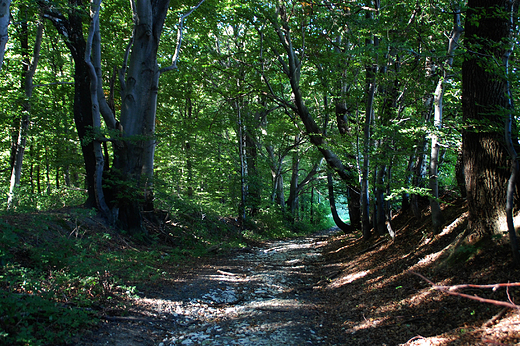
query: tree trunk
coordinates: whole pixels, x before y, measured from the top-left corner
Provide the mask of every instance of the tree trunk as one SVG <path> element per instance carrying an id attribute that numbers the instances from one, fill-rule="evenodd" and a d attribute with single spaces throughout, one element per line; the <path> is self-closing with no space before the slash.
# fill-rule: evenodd
<path id="1" fill-rule="evenodd" d="M 10 6 L 11 0 L 0 0 L 0 71 L 2 67 L 5 51 L 6 44 L 8 40 L 8 27 L 10 20 Z"/>
<path id="2" fill-rule="evenodd" d="M 431 148 L 429 180 L 430 188 L 433 198 L 430 198 L 430 204 L 433 228 L 433 233 L 439 233 L 445 222 L 438 200 L 439 196 L 438 191 L 438 176 L 439 154 L 440 148 L 438 131 L 442 128 L 443 105 L 443 99 L 445 83 L 445 79 L 449 77 L 446 69 L 443 69 L 443 75 L 439 80 L 434 95 L 434 131 L 432 134 L 432 141 Z M 453 27 L 449 38 L 447 56 L 447 64 L 450 68 L 453 63 L 453 59 L 455 51 L 458 45 L 459 38 L 463 31 L 461 24 L 461 17 L 460 10 L 455 3 L 455 9 Z"/>
<path id="3" fill-rule="evenodd" d="M 272 145 L 267 145 L 266 148 L 270 161 L 270 165 L 272 177 L 272 185 L 271 202 L 279 204 L 282 211 L 285 211 L 285 201 L 283 185 L 283 174 L 282 170 L 283 162 L 285 155 L 281 155 L 277 160 L 274 153 L 274 149 Z"/>
<path id="4" fill-rule="evenodd" d="M 372 147 L 371 132 L 374 116 L 374 101 L 376 89 L 376 82 L 375 77 L 377 70 L 377 66 L 371 66 L 366 68 L 366 98 L 365 121 L 363 132 L 363 159 L 361 172 L 361 208 L 362 222 L 363 238 L 366 239 L 370 238 L 370 216 L 369 175 L 370 151 Z"/>
<path id="5" fill-rule="evenodd" d="M 386 190 L 385 185 L 386 169 L 386 165 L 381 165 L 377 172 L 377 180 L 375 186 L 376 195 L 375 218 L 374 222 L 376 233 L 380 236 L 384 236 L 386 233 L 386 208 L 384 197 Z"/>
<path id="6" fill-rule="evenodd" d="M 242 113 L 241 106 L 235 101 L 235 106 L 237 113 L 237 119 L 239 150 L 240 174 L 241 188 L 239 208 L 239 216 L 242 225 L 246 220 L 247 198 L 248 191 L 247 180 L 248 168 L 247 170 L 246 147 L 246 134 L 247 130 L 244 121 Z"/>
<path id="7" fill-rule="evenodd" d="M 337 211 L 333 183 L 332 174 L 329 170 L 327 173 L 327 182 L 329 199 L 329 203 L 333 219 L 337 227 L 341 229 L 345 234 L 353 233 L 355 229 L 350 223 L 350 225 L 344 222 L 340 217 Z"/>
<path id="8" fill-rule="evenodd" d="M 287 202 L 288 208 L 289 206 L 289 211 L 292 216 L 293 220 L 298 220 L 298 195 L 299 161 L 300 160 L 298 150 L 298 146 L 300 139 L 299 135 L 295 135 L 295 147 L 293 151 L 291 172 L 291 176 L 289 196 Z"/>
<path id="9" fill-rule="evenodd" d="M 86 139 L 90 136 L 93 126 L 93 122 L 91 109 L 92 107 L 90 93 L 90 80 L 88 67 L 84 60 L 85 56 L 86 42 L 83 35 L 83 15 L 80 8 L 76 6 L 71 6 L 68 18 L 64 18 L 60 13 L 56 13 L 53 8 L 44 8 L 45 13 L 44 17 L 50 20 L 62 36 L 71 53 L 74 63 L 74 103 L 73 108 L 74 120 L 81 147 L 85 165 L 86 181 L 88 196 L 85 207 L 89 208 L 96 207 L 95 184 L 96 159 L 94 153 L 93 142 Z"/>
<path id="10" fill-rule="evenodd" d="M 116 200 L 116 206 L 119 210 L 119 220 L 122 227 L 132 235 L 147 234 L 142 224 L 141 206 L 145 204 L 147 210 L 153 208 L 153 164 L 155 149 L 155 123 L 157 104 L 158 83 L 160 74 L 157 61 L 157 52 L 161 34 L 169 4 L 169 0 L 158 0 L 153 2 L 137 1 L 134 10 L 136 21 L 132 46 L 127 70 L 123 69 L 122 73 L 126 73 L 126 81 L 121 85 L 122 104 L 121 108 L 122 146 L 116 147 L 114 167 L 128 189 Z M 140 203 L 138 199 L 144 199 L 144 203 Z"/>
<path id="11" fill-rule="evenodd" d="M 29 40 L 28 25 L 27 21 L 23 21 L 22 25 L 21 40 L 21 44 L 23 60 L 23 67 L 22 86 L 25 97 L 22 107 L 22 113 L 15 151 L 14 160 L 11 172 L 10 184 L 7 207 L 8 209 L 12 208 L 15 201 L 15 194 L 20 184 L 23 161 L 27 139 L 27 134 L 30 122 L 31 100 L 33 89 L 33 79 L 38 63 L 43 33 L 43 23 L 39 22 L 31 61 L 29 58 L 29 48 L 28 44 Z"/>
<path id="12" fill-rule="evenodd" d="M 357 173 L 354 173 L 350 168 L 346 167 L 336 154 L 330 149 L 327 142 L 311 114 L 305 104 L 300 87 L 300 75 L 301 63 L 293 48 L 290 28 L 288 22 L 288 17 L 284 6 L 278 6 L 277 11 L 278 19 L 271 18 L 271 23 L 273 24 L 275 31 L 284 47 L 287 55 L 287 61 L 279 59 L 284 71 L 288 78 L 291 86 L 293 103 L 284 102 L 284 106 L 293 110 L 299 117 L 304 125 L 311 142 L 323 156 L 329 167 L 337 173 L 350 189 L 356 190 L 355 185 L 357 185 Z"/>
<path id="13" fill-rule="evenodd" d="M 246 143 L 246 163 L 248 168 L 248 172 L 247 181 L 248 187 L 247 204 L 249 208 L 249 215 L 253 217 L 257 215 L 260 210 L 261 198 L 261 188 L 260 179 L 257 166 L 258 155 L 257 145 L 250 128 L 246 132 L 245 145 Z"/>
<path id="14" fill-rule="evenodd" d="M 430 159 L 429 180 L 429 184 L 432 196 L 430 199 L 430 207 L 431 211 L 433 232 L 436 234 L 439 233 L 445 222 L 445 219 L 442 213 L 438 199 L 439 198 L 438 187 L 438 163 L 440 147 L 439 140 L 439 136 L 435 131 L 440 131 L 442 123 L 443 92 L 444 87 L 443 86 L 444 81 L 442 77 L 439 81 L 434 94 L 434 131 L 432 134 L 432 139 Z"/>
<path id="15" fill-rule="evenodd" d="M 471 233 L 470 242 L 507 231 L 506 214 L 507 184 L 509 177 L 510 158 L 505 145 L 503 132 L 504 124 L 503 111 L 508 108 L 508 83 L 502 67 L 496 65 L 496 61 L 502 61 L 503 55 L 507 50 L 512 28 L 509 19 L 504 13 L 509 0 L 469 0 L 466 21 L 466 46 L 471 47 L 462 66 L 462 104 L 464 125 L 463 138 L 463 157 L 469 216 L 468 228 Z"/>
<path id="16" fill-rule="evenodd" d="M 95 66 L 91 59 L 92 48 L 95 47 L 94 52 L 97 50 L 100 56 L 99 48 L 100 44 L 99 15 L 101 0 L 97 0 L 97 2 L 93 1 L 91 11 L 93 11 L 85 53 L 85 62 L 89 70 L 90 82 L 90 91 L 92 111 L 93 133 L 93 144 L 95 160 L 94 187 L 95 198 L 97 207 L 103 215 L 112 225 L 115 221 L 105 200 L 103 188 L 103 175 L 105 167 L 105 159 L 103 155 L 101 137 L 101 133 L 100 104 L 98 94 L 98 78 Z"/>

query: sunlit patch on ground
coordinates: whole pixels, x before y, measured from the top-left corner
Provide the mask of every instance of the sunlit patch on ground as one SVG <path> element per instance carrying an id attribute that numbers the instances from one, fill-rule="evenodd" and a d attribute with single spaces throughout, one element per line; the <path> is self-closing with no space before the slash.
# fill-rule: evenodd
<path id="1" fill-rule="evenodd" d="M 334 265 L 341 271 L 324 288 L 330 302 L 330 309 L 340 321 L 336 322 L 337 329 L 342 331 L 337 336 L 338 343 L 352 346 L 373 345 L 441 345 L 445 346 L 492 344 L 511 345 L 520 344 L 520 317 L 517 312 L 509 311 L 497 321 L 504 321 L 501 327 L 499 323 L 485 324 L 500 314 L 502 308 L 458 297 L 450 296 L 432 289 L 429 283 L 410 272 L 419 272 L 437 285 L 478 284 L 519 281 L 520 271 L 510 266 L 509 249 L 504 247 L 480 252 L 466 261 L 447 267 L 445 262 L 447 252 L 459 234 L 463 233 L 467 218 L 466 206 L 461 199 L 445 206 L 444 211 L 448 223 L 440 234 L 434 235 L 431 230 L 431 217 L 425 214 L 419 221 L 409 213 L 393 219 L 393 226 L 397 233 L 395 240 L 374 238 L 365 243 L 349 235 L 335 238 L 325 250 L 330 266 Z M 507 292 L 496 292 L 468 289 L 464 293 L 483 296 L 489 299 L 508 301 Z M 515 289 L 508 293 L 514 298 L 520 296 L 520 290 Z"/>
<path id="2" fill-rule="evenodd" d="M 333 289 L 339 287 L 343 285 L 349 284 L 353 282 L 358 279 L 365 277 L 366 275 L 370 273 L 370 271 L 361 271 L 355 273 L 349 274 L 333 281 L 328 287 L 329 289 Z"/>

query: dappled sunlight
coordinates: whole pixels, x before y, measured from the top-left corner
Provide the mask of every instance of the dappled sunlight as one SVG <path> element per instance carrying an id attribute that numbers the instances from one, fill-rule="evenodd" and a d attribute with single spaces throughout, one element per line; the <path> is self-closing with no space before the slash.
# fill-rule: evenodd
<path id="1" fill-rule="evenodd" d="M 453 337 L 450 338 L 446 337 L 426 337 L 418 336 L 411 339 L 403 345 L 410 346 L 439 346 L 446 345 L 448 342 L 453 341 Z"/>
<path id="2" fill-rule="evenodd" d="M 474 345 L 476 340 L 485 340 L 483 324 L 498 314 L 502 308 L 448 295 L 432 289 L 429 283 L 410 272 L 420 273 L 438 285 L 450 286 L 465 283 L 480 283 L 493 282 L 496 271 L 503 271 L 505 253 L 496 258 L 498 253 L 488 254 L 486 259 L 477 256 L 456 266 L 446 266 L 445 254 L 463 231 L 467 221 L 467 210 L 464 202 L 454 202 L 450 209 L 446 208 L 448 222 L 440 234 L 435 235 L 431 230 L 431 217 L 424 217 L 420 220 L 414 219 L 411 213 L 393 221 L 397 234 L 394 240 L 373 237 L 368 241 L 357 241 L 348 236 L 337 238 L 326 250 L 326 256 L 341 272 L 329 282 L 324 284 L 324 289 L 331 297 L 331 309 L 342 320 L 337 324 L 347 345 L 366 345 L 368 340 L 373 344 L 426 345 L 450 345 L 455 341 L 466 340 L 460 345 Z M 504 292 L 479 292 L 466 290 L 466 294 L 484 296 L 490 299 L 508 300 Z M 502 339 L 518 340 L 520 333 L 510 326 L 495 334 Z M 487 340 L 494 340 L 491 331 Z M 511 280 L 517 279 L 511 275 Z"/>
<path id="3" fill-rule="evenodd" d="M 334 289 L 344 285 L 349 284 L 359 279 L 364 277 L 371 272 L 368 270 L 364 270 L 366 271 L 362 271 L 346 275 L 339 278 L 335 280 L 330 284 L 328 286 L 329 289 Z"/>
<path id="4" fill-rule="evenodd" d="M 375 328 L 383 324 L 390 319 L 388 317 L 384 318 L 385 317 L 381 318 L 377 318 L 371 319 L 364 318 L 364 320 L 359 323 L 350 326 L 349 327 L 350 323 L 346 323 L 344 327 L 345 327 L 344 331 L 347 333 L 354 334 L 359 331 L 361 330 Z"/>

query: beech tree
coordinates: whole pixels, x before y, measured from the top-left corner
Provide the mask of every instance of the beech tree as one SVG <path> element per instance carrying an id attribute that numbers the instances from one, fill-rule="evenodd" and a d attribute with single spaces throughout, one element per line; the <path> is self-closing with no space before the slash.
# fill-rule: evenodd
<path id="1" fill-rule="evenodd" d="M 504 128 L 509 108 L 509 85 L 504 67 L 504 59 L 510 49 L 514 24 L 511 19 L 517 14 L 517 6 L 512 2 L 504 0 L 468 0 L 465 27 L 465 59 L 462 66 L 462 103 L 465 126 L 463 133 L 463 157 L 469 216 L 468 232 L 473 240 L 482 239 L 507 230 L 506 225 L 506 196 L 511 164 L 504 135 Z M 518 206 L 518 196 L 513 204 Z"/>
<path id="2" fill-rule="evenodd" d="M 287 225 L 295 225 L 316 210 L 316 196 L 329 196 L 329 203 L 320 203 L 320 210 L 327 206 L 340 227 L 350 232 L 361 229 L 365 238 L 391 234 L 391 212 L 411 205 L 415 217 L 422 217 L 429 198 L 434 232 L 443 229 L 438 196 L 456 186 L 453 166 L 464 127 L 463 159 L 471 214 L 470 228 L 485 235 L 518 206 L 518 198 L 507 198 L 504 185 L 515 186 L 516 148 L 514 101 L 518 96 L 505 73 L 508 63 L 516 67 L 511 39 L 516 13 L 504 0 L 487 3 L 472 0 L 459 11 L 454 0 L 389 3 L 385 1 L 318 2 L 208 1 L 185 24 L 185 19 L 203 3 L 177 4 L 166 0 L 100 1 L 73 0 L 53 1 L 22 2 L 41 12 L 47 26 L 43 32 L 40 65 L 35 71 L 29 60 L 33 53 L 18 40 L 12 40 L 2 69 L 0 118 L 3 137 L 24 140 L 18 108 L 24 106 L 39 133 L 28 131 L 27 144 L 12 142 L 20 148 L 29 147 L 27 157 L 14 171 L 8 144 L 0 143 L 9 158 L 0 170 L 7 182 L 5 196 L 26 184 L 38 195 L 46 195 L 66 184 L 77 190 L 86 189 L 87 207 L 95 207 L 112 223 L 136 235 L 143 232 L 142 216 L 159 207 L 170 208 L 172 195 L 235 217 L 238 221 L 275 214 Z M 37 91 L 31 100 L 22 85 L 21 69 L 39 85 L 54 85 Z M 339 219 L 335 201 L 348 200 L 350 223 Z M 466 23 L 465 47 L 454 51 L 464 19 Z M 10 37 L 22 28 L 18 20 L 8 28 Z M 73 112 L 77 138 L 65 113 Z M 77 155 L 82 152 L 84 168 L 78 174 Z M 28 40 L 31 47 L 37 38 L 35 25 Z M 513 139 L 507 142 L 503 135 L 510 126 Z M 16 3 L 13 15 L 17 19 L 22 5 Z M 462 108 L 465 122 L 459 121 Z M 446 35 L 451 42 L 446 50 Z M 464 59 L 464 73 L 459 71 Z"/>

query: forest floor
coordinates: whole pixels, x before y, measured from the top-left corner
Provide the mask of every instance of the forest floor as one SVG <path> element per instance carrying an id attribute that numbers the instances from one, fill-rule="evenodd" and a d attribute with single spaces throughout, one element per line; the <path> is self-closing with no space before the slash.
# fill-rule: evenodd
<path id="1" fill-rule="evenodd" d="M 448 260 L 453 244 L 466 224 L 466 207 L 462 199 L 443 204 L 447 225 L 441 234 L 432 237 L 430 219 L 427 208 L 419 221 L 408 214 L 396 215 L 391 222 L 396 234 L 395 240 L 384 237 L 364 241 L 357 236 L 340 234 L 331 229 L 308 237 L 267 242 L 244 249 L 199 259 L 195 262 L 179 265 L 165 264 L 162 268 L 162 279 L 149 285 L 142 284 L 138 296 L 128 299 L 124 307 L 105 309 L 99 325 L 75 339 L 74 345 L 304 345 L 512 345 L 520 344 L 520 315 L 518 310 L 452 295 L 432 289 L 425 277 L 437 285 L 451 286 L 467 284 L 478 285 L 520 282 L 520 271 L 512 265 L 507 244 L 484 247 L 464 245 Z M 505 302 L 520 302 L 519 287 L 486 289 L 474 286 L 449 291 Z"/>

